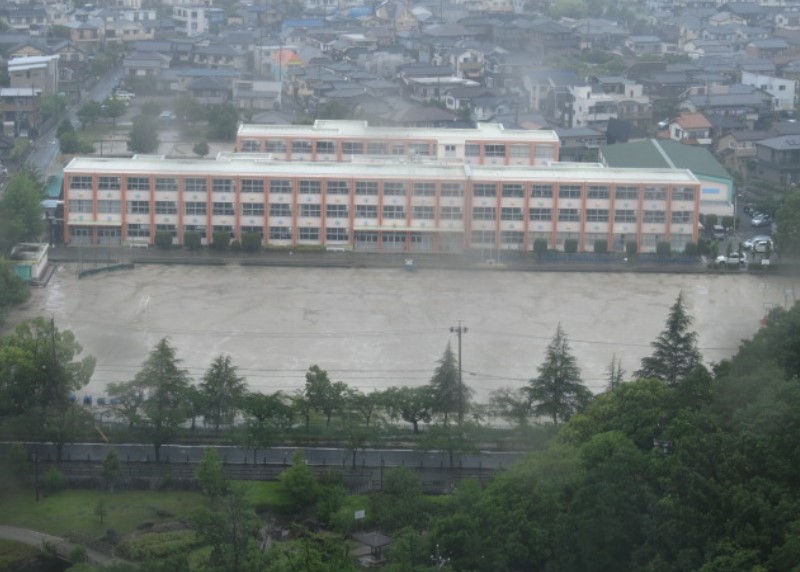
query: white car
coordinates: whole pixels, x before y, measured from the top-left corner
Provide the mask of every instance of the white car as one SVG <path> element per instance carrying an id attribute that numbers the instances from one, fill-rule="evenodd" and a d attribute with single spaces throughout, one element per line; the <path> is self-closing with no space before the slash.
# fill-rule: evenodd
<path id="1" fill-rule="evenodd" d="M 755 243 L 767 240 L 771 241 L 771 237 L 767 235 L 757 235 L 746 240 L 741 244 L 745 250 L 750 250 Z"/>
<path id="2" fill-rule="evenodd" d="M 744 253 L 733 252 L 728 255 L 721 255 L 717 257 L 715 261 L 717 265 L 722 267 L 729 266 L 745 266 L 747 259 L 747 255 Z"/>

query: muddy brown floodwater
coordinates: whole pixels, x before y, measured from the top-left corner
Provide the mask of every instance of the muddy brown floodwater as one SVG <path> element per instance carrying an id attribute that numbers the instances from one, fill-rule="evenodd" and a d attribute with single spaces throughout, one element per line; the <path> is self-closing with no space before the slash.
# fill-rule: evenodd
<path id="1" fill-rule="evenodd" d="M 36 315 L 53 316 L 59 329 L 72 329 L 87 353 L 97 357 L 96 374 L 81 394 L 101 396 L 107 383 L 130 380 L 159 339 L 167 337 L 196 381 L 217 354 L 230 354 L 253 389 L 268 392 L 302 388 L 306 369 L 316 363 L 332 377 L 368 392 L 394 385 L 417 385 L 427 383 L 448 341 L 456 350 L 457 340 L 448 329 L 460 320 L 468 329 L 462 340 L 464 382 L 475 389 L 478 400 L 485 400 L 491 390 L 504 386 L 519 386 L 534 375 L 559 322 L 563 325 L 587 386 L 596 392 L 604 389 L 607 365 L 615 354 L 627 372 L 635 371 L 664 325 L 669 309 L 679 292 L 684 291 L 705 362 L 712 363 L 734 354 L 742 339 L 752 337 L 768 307 L 793 302 L 794 283 L 775 276 L 696 274 L 575 273 L 423 270 L 415 273 L 382 269 L 357 269 L 149 266 L 77 280 L 75 265 L 62 265 L 46 288 L 36 290 L 29 304 L 10 315 L 8 325 Z"/>

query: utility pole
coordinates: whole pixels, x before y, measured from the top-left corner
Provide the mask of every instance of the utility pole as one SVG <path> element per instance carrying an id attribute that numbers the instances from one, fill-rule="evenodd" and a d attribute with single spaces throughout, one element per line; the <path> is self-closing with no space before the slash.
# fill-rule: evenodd
<path id="1" fill-rule="evenodd" d="M 464 390 L 462 370 L 462 334 L 466 334 L 468 330 L 466 326 L 462 326 L 462 321 L 458 319 L 458 326 L 450 327 L 450 332 L 456 334 L 458 338 L 458 372 L 459 394 L 459 403 L 458 420 L 460 427 L 463 423 L 464 411 Z"/>

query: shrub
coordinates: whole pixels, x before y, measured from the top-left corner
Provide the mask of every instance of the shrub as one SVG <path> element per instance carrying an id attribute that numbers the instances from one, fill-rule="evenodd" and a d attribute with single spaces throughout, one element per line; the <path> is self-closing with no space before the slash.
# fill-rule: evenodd
<path id="1" fill-rule="evenodd" d="M 567 253 L 576 253 L 578 249 L 578 239 L 566 239 L 564 243 L 564 251 Z"/>
<path id="2" fill-rule="evenodd" d="M 87 550 L 85 546 L 79 544 L 74 546 L 70 551 L 68 555 L 68 560 L 73 563 L 80 563 L 88 561 Z"/>
<path id="3" fill-rule="evenodd" d="M 168 231 L 157 231 L 155 235 L 155 245 L 160 248 L 166 250 L 172 248 L 173 239 L 172 234 Z"/>
<path id="4" fill-rule="evenodd" d="M 697 244 L 692 242 L 687 242 L 685 246 L 684 253 L 688 256 L 694 257 L 699 255 L 699 248 Z"/>
<path id="5" fill-rule="evenodd" d="M 184 234 L 184 246 L 191 250 L 195 250 L 201 247 L 201 237 L 200 233 L 193 231 L 189 231 Z"/>
<path id="6" fill-rule="evenodd" d="M 598 254 L 604 254 L 608 253 L 608 240 L 596 240 L 594 243 L 594 252 Z"/>
<path id="7" fill-rule="evenodd" d="M 212 238 L 212 248 L 215 250 L 221 251 L 225 250 L 229 247 L 231 240 L 229 232 L 225 231 L 218 231 L 213 233 Z"/>
<path id="8" fill-rule="evenodd" d="M 51 468 L 43 477 L 42 481 L 42 485 L 45 491 L 52 494 L 64 489 L 66 485 L 65 477 L 62 472 L 55 468 Z"/>
<path id="9" fill-rule="evenodd" d="M 667 257 L 671 256 L 671 244 L 668 242 L 662 241 L 657 243 L 656 248 L 656 255 L 663 257 Z"/>
<path id="10" fill-rule="evenodd" d="M 241 251 L 242 247 L 241 242 L 238 240 L 232 240 L 230 244 L 230 248 L 233 252 L 237 252 Z"/>
<path id="11" fill-rule="evenodd" d="M 717 225 L 719 220 L 717 214 L 707 214 L 704 220 L 705 222 L 703 223 L 706 229 L 710 231 L 714 229 L 712 228 Z"/>
<path id="12" fill-rule="evenodd" d="M 548 250 L 548 243 L 547 239 L 541 238 L 534 239 L 533 248 L 534 253 L 538 255 L 545 254 Z"/>
<path id="13" fill-rule="evenodd" d="M 242 236 L 242 241 L 241 245 L 243 250 L 246 252 L 257 252 L 261 247 L 261 236 L 256 233 L 247 233 Z"/>
<path id="14" fill-rule="evenodd" d="M 632 257 L 636 255 L 638 251 L 638 246 L 636 241 L 627 241 L 625 247 L 626 254 L 628 257 Z"/>
<path id="15" fill-rule="evenodd" d="M 122 541 L 118 548 L 121 555 L 131 560 L 138 560 L 159 559 L 187 552 L 197 546 L 198 542 L 194 531 L 188 530 L 179 530 L 175 531 L 142 534 L 136 538 Z"/>

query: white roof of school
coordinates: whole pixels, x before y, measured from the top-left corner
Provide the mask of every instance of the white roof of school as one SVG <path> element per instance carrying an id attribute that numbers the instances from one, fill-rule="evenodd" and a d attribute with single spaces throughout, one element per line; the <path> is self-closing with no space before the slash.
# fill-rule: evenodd
<path id="1" fill-rule="evenodd" d="M 418 128 L 371 126 L 366 121 L 330 120 L 318 120 L 312 125 L 273 125 L 241 124 L 238 130 L 238 138 L 258 137 L 307 136 L 317 138 L 327 136 L 339 138 L 346 137 L 374 139 L 436 140 L 449 143 L 468 140 L 472 141 L 485 140 L 502 140 L 510 143 L 519 142 L 559 142 L 557 134 L 551 130 L 507 130 L 499 123 L 478 123 L 476 128 L 451 129 L 447 128 Z"/>
<path id="2" fill-rule="evenodd" d="M 696 184 L 699 180 L 687 169 L 673 169 L 611 168 L 595 165 L 578 168 L 571 164 L 543 167 L 521 166 L 480 166 L 422 160 L 338 163 L 330 162 L 289 162 L 272 160 L 269 154 L 220 153 L 215 160 L 191 159 L 171 159 L 154 156 L 137 156 L 130 159 L 86 157 L 76 157 L 63 169 L 66 175 L 103 175 L 217 177 L 288 177 L 329 178 L 462 180 L 467 179 L 482 181 L 591 183 Z"/>

